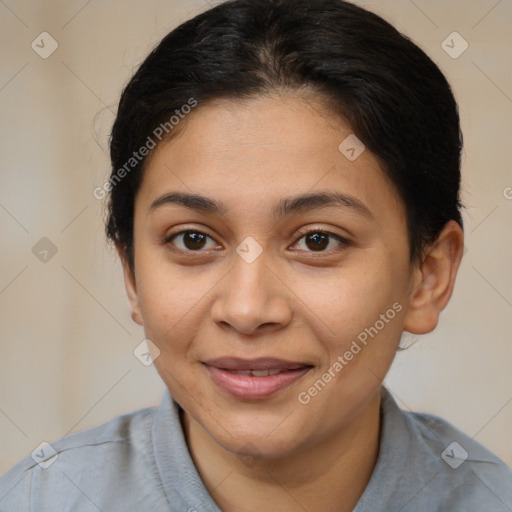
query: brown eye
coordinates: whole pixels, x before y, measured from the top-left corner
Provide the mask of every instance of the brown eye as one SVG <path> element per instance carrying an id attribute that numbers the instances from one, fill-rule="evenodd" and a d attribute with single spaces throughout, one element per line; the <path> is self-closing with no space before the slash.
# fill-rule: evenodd
<path id="1" fill-rule="evenodd" d="M 305 243 L 308 248 L 315 251 L 323 251 L 329 244 L 329 235 L 321 233 L 312 233 L 305 236 Z"/>
<path id="2" fill-rule="evenodd" d="M 312 252 L 328 252 L 331 250 L 340 250 L 350 245 L 351 242 L 338 235 L 330 232 L 318 229 L 314 229 L 304 233 L 302 235 L 299 239 L 297 245 L 298 246 L 300 241 L 304 239 L 303 247 L 298 249 Z M 337 241 L 333 248 L 331 243 L 332 239 Z"/>
<path id="3" fill-rule="evenodd" d="M 212 238 L 206 234 L 199 231 L 187 230 L 174 234 L 169 237 L 165 239 L 165 243 L 172 243 L 179 249 L 188 252 L 195 252 L 199 251 L 205 247 L 207 240 Z M 214 243 L 213 248 L 217 247 Z M 173 242 L 177 239 L 177 243 Z"/>

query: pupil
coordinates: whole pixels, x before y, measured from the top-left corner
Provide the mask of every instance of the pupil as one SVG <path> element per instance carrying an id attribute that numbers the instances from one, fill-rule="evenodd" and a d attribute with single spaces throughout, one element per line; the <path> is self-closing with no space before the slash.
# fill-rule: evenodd
<path id="1" fill-rule="evenodd" d="M 325 249 L 325 248 L 328 244 L 328 236 L 324 234 L 319 233 L 315 233 L 307 236 L 306 243 L 308 243 L 308 241 L 314 240 L 314 245 L 311 247 L 308 245 L 309 248 L 314 250 Z"/>
<path id="2" fill-rule="evenodd" d="M 189 232 L 187 232 L 184 236 L 184 242 L 187 248 L 190 249 L 199 249 L 203 247 L 204 245 L 204 240 L 205 236 L 199 233 Z"/>

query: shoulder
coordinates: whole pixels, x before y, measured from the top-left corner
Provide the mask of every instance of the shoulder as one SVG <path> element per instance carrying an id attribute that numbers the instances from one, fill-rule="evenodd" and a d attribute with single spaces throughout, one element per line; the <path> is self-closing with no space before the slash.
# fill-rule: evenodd
<path id="1" fill-rule="evenodd" d="M 73 507 L 74 500 L 78 503 L 77 495 L 85 495 L 94 504 L 94 496 L 104 494 L 104 489 L 109 486 L 114 486 L 121 481 L 132 482 L 133 487 L 143 486 L 157 471 L 152 457 L 151 442 L 151 430 L 156 407 L 148 407 L 117 416 L 107 422 L 90 429 L 75 433 L 52 442 L 41 444 L 31 453 L 17 463 L 4 475 L 0 477 L 0 512 L 33 510 L 32 506 L 37 505 L 37 510 L 82 510 L 79 506 Z M 119 510 L 115 507 L 110 510 Z"/>
<path id="2" fill-rule="evenodd" d="M 427 512 L 440 511 L 461 512 L 475 511 L 496 512 L 510 512 L 512 508 L 512 472 L 504 462 L 482 445 L 444 419 L 432 414 L 405 411 L 400 408 L 389 390 L 381 386 L 381 428 L 379 453 L 372 476 L 354 512 L 373 512 L 383 510 L 393 510 L 404 512 Z"/>
<path id="3" fill-rule="evenodd" d="M 420 460 L 411 461 L 411 464 L 428 465 L 434 469 L 429 491 L 433 496 L 437 495 L 440 504 L 450 510 L 473 510 L 500 511 L 512 510 L 512 471 L 502 460 L 481 444 L 441 417 L 432 414 L 401 411 L 407 428 L 417 447 L 416 455 Z"/>
<path id="4" fill-rule="evenodd" d="M 108 451 L 122 457 L 129 444 L 144 444 L 144 438 L 150 425 L 151 425 L 154 408 L 149 407 L 114 417 L 108 421 L 92 428 L 75 433 L 49 443 L 40 444 L 38 448 L 21 460 L 6 473 L 2 478 L 9 477 L 14 474 L 26 472 L 38 466 L 45 470 L 58 460 L 61 467 L 65 464 L 73 463 L 77 457 L 85 457 L 95 454 L 99 454 Z"/>

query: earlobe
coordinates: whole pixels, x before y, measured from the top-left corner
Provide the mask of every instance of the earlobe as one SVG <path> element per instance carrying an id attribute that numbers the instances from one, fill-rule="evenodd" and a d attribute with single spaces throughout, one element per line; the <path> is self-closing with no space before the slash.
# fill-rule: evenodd
<path id="1" fill-rule="evenodd" d="M 142 316 L 138 299 L 138 295 L 135 276 L 131 269 L 127 260 L 125 248 L 117 246 L 116 248 L 122 265 L 125 288 L 130 306 L 132 320 L 141 326 L 143 326 Z"/>
<path id="2" fill-rule="evenodd" d="M 409 298 L 409 306 L 404 322 L 404 330 L 414 334 L 425 334 L 434 330 L 437 325 L 441 311 L 445 308 L 451 297 L 454 287 L 456 275 L 462 258 L 464 242 L 464 237 L 462 229 L 455 221 L 451 220 L 445 226 L 436 241 L 426 251 L 421 265 L 414 270 L 414 282 Z"/>

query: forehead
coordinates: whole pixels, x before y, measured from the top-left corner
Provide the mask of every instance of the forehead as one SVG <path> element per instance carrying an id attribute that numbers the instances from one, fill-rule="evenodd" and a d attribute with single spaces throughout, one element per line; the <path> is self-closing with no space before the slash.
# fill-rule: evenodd
<path id="1" fill-rule="evenodd" d="M 253 213 L 262 210 L 268 215 L 275 215 L 275 205 L 279 199 L 296 195 L 328 190 L 352 196 L 368 207 L 377 217 L 384 211 L 403 217 L 403 206 L 390 182 L 383 172 L 378 159 L 366 148 L 354 161 L 347 157 L 345 140 L 352 142 L 354 136 L 349 125 L 336 116 L 328 114 L 323 104 L 294 95 L 278 95 L 244 100 L 220 100 L 199 106 L 183 121 L 177 136 L 158 146 L 147 161 L 145 173 L 137 199 L 138 208 L 148 211 L 155 199 L 169 192 L 180 191 L 214 198 L 239 214 L 243 210 Z"/>

